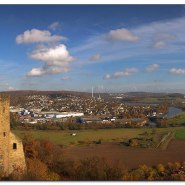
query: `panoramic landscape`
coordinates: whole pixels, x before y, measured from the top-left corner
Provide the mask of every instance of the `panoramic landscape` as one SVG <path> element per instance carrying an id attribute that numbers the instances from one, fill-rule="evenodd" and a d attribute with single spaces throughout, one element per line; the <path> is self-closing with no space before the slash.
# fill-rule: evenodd
<path id="1" fill-rule="evenodd" d="M 185 60 L 185 9 L 184 5 L 38 5 L 5 5 L 0 7 L 0 41 L 0 81 L 0 181 L 7 181 L 185 181 Z"/>

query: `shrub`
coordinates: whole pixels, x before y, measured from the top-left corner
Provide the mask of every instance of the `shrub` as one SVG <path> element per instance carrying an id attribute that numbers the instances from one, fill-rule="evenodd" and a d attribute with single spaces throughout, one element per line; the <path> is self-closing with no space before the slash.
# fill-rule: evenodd
<path id="1" fill-rule="evenodd" d="M 134 138 L 133 139 L 129 139 L 129 146 L 138 146 L 139 144 L 138 140 Z"/>
<path id="2" fill-rule="evenodd" d="M 38 146 L 38 142 L 33 138 L 32 134 L 28 133 L 26 134 L 24 134 L 24 136 L 22 140 L 23 144 L 23 147 L 26 159 L 27 158 L 37 158 L 38 156 L 38 152 L 37 148 Z"/>
<path id="3" fill-rule="evenodd" d="M 27 172 L 24 178 L 24 180 L 50 180 L 49 177 L 47 165 L 42 162 L 38 159 L 27 159 Z"/>
<path id="4" fill-rule="evenodd" d="M 95 141 L 92 142 L 96 144 L 101 144 L 102 142 L 100 138 L 99 140 Z"/>
<path id="5" fill-rule="evenodd" d="M 158 173 L 160 173 L 158 174 L 164 173 L 165 169 L 163 165 L 162 164 L 158 164 L 156 168 Z"/>
<path id="6" fill-rule="evenodd" d="M 74 180 L 120 180 L 123 174 L 123 170 L 117 166 L 112 166 L 108 164 L 108 160 L 107 162 L 104 158 L 92 157 L 80 161 L 77 165 L 75 169 L 75 173 Z"/>

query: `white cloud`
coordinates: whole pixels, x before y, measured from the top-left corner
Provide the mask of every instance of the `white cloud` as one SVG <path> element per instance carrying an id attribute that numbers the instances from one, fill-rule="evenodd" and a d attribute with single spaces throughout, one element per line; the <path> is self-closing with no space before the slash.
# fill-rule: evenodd
<path id="1" fill-rule="evenodd" d="M 137 70 L 139 69 L 133 68 L 128 68 L 122 71 L 118 71 L 112 74 L 113 75 L 108 74 L 104 76 L 104 79 L 108 79 L 119 78 L 125 76 L 126 76 L 126 77 L 131 75 L 139 71 Z"/>
<path id="2" fill-rule="evenodd" d="M 60 79 L 65 81 L 66 80 L 67 80 L 71 79 L 67 76 L 63 77 Z"/>
<path id="3" fill-rule="evenodd" d="M 111 30 L 107 35 L 108 40 L 117 41 L 124 41 L 135 42 L 139 40 L 139 37 L 134 34 L 128 30 L 124 28 L 121 29 Z"/>
<path id="4" fill-rule="evenodd" d="M 104 79 L 111 79 L 111 75 L 110 74 L 106 74 L 104 77 Z"/>
<path id="5" fill-rule="evenodd" d="M 34 68 L 29 72 L 28 71 L 27 76 L 40 76 L 44 74 L 44 70 L 41 68 Z"/>
<path id="6" fill-rule="evenodd" d="M 114 73 L 114 77 L 118 77 L 127 76 L 133 75 L 132 74 L 137 72 L 138 70 L 135 68 L 128 68 L 122 71 L 118 72 L 116 72 Z"/>
<path id="7" fill-rule="evenodd" d="M 49 31 L 45 30 L 31 29 L 33 30 L 28 30 L 24 32 L 24 33 L 17 36 L 16 39 L 16 43 L 18 44 L 22 44 L 22 43 L 26 44 L 31 43 L 48 42 L 54 42 L 62 40 L 65 40 L 66 38 L 62 36 L 55 35 L 51 35 L 51 33 Z"/>
<path id="8" fill-rule="evenodd" d="M 11 91 L 16 90 L 14 87 L 10 86 L 9 85 L 8 90 Z"/>
<path id="9" fill-rule="evenodd" d="M 31 53 L 30 56 L 32 59 L 37 60 L 43 61 L 47 63 L 49 64 L 47 65 L 53 64 L 57 65 L 61 65 L 66 62 L 69 62 L 74 58 L 70 56 L 68 51 L 67 50 L 66 46 L 63 44 L 59 44 L 59 45 L 52 47 L 46 47 L 38 48 Z"/>
<path id="10" fill-rule="evenodd" d="M 166 47 L 168 43 L 176 38 L 174 35 L 164 32 L 162 33 L 158 33 L 157 36 L 156 35 L 153 43 L 153 47 L 157 49 L 160 49 Z"/>
<path id="11" fill-rule="evenodd" d="M 50 26 L 49 24 L 49 29 L 54 30 L 52 31 L 56 30 L 59 25 L 59 22 L 53 22 Z"/>
<path id="12" fill-rule="evenodd" d="M 101 55 L 100 54 L 96 54 L 90 57 L 91 62 L 92 61 L 97 61 L 101 59 Z"/>
<path id="13" fill-rule="evenodd" d="M 143 24 L 128 30 L 139 38 L 139 42 L 135 42 L 131 44 L 127 44 L 122 42 L 111 43 L 111 47 L 107 42 L 108 37 L 109 33 L 106 33 L 89 37 L 87 40 L 71 49 L 71 52 L 77 56 L 79 60 L 77 61 L 85 65 L 91 63 L 85 59 L 89 57 L 89 53 L 96 53 L 101 51 L 102 58 L 99 62 L 112 62 L 132 58 L 132 60 L 137 59 L 143 56 L 148 59 L 159 54 L 165 54 L 165 55 L 182 52 L 185 50 L 185 31 L 184 33 L 185 27 L 185 16 L 173 19 L 163 20 L 145 24 Z M 110 37 L 109 40 L 110 42 Z"/>
<path id="14" fill-rule="evenodd" d="M 185 74 L 185 69 L 179 68 L 180 69 L 174 68 L 172 68 L 168 71 L 172 74 L 177 75 L 181 75 Z"/>
<path id="15" fill-rule="evenodd" d="M 150 65 L 147 67 L 145 69 L 146 72 L 152 72 L 159 68 L 159 65 L 157 64 L 153 64 L 151 65 Z"/>
<path id="16" fill-rule="evenodd" d="M 38 68 L 33 68 L 28 74 L 27 72 L 27 76 L 41 76 L 47 74 L 56 74 L 65 72 L 69 72 L 70 62 L 74 61 L 74 57 L 70 56 L 68 51 L 65 45 L 61 44 L 59 44 L 59 45 L 51 47 L 42 47 L 44 46 L 35 49 L 29 56 L 31 57 L 29 58 L 36 60 L 41 61 L 45 64 L 42 67 Z"/>

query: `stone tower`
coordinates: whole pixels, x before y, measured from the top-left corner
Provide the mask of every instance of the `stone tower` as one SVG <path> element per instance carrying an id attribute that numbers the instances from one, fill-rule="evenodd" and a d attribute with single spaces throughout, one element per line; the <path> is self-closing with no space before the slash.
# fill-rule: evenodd
<path id="1" fill-rule="evenodd" d="M 18 169 L 22 169 L 22 171 L 25 171 L 26 167 L 25 159 L 24 154 L 23 148 L 21 140 L 10 131 L 10 113 L 9 109 L 10 105 L 10 97 L 4 94 L 0 94 L 0 174 L 9 175 L 14 170 Z"/>

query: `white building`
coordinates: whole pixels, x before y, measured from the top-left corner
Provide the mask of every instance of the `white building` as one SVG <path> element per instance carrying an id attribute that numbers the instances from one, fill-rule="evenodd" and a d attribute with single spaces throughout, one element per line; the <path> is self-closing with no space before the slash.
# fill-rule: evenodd
<path id="1" fill-rule="evenodd" d="M 72 112 L 61 112 L 63 113 L 59 113 L 55 115 L 56 118 L 60 118 L 69 117 L 79 117 L 84 116 L 84 113 Z"/>
<path id="2" fill-rule="evenodd" d="M 73 117 L 79 117 L 84 116 L 84 113 L 74 112 L 42 112 L 40 113 L 44 115 L 44 117 L 49 118 L 58 118 Z"/>

